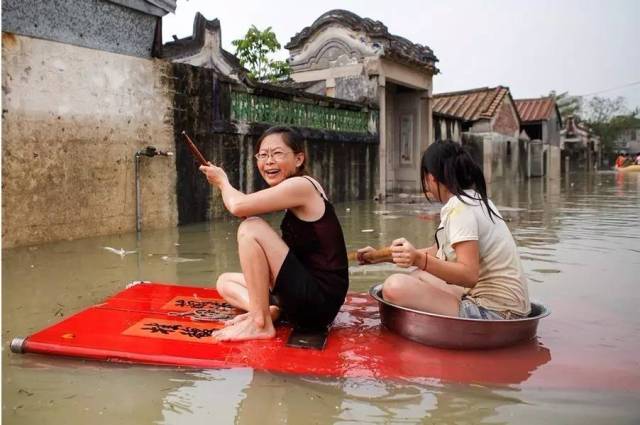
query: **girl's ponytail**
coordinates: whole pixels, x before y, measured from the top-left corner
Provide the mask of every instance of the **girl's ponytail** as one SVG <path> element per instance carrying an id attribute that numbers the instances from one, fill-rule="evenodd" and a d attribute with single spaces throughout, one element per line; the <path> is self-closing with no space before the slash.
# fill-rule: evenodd
<path id="1" fill-rule="evenodd" d="M 492 221 L 494 216 L 500 218 L 497 212 L 490 207 L 487 194 L 486 182 L 481 168 L 472 158 L 469 152 L 461 145 L 449 140 L 435 142 L 427 148 L 422 157 L 421 175 L 424 189 L 424 182 L 428 173 L 432 174 L 438 182 L 442 184 L 462 202 L 466 202 L 461 198 L 463 197 L 482 202 L 485 206 Z M 474 189 L 480 198 L 473 197 L 464 191 L 470 189 Z"/>

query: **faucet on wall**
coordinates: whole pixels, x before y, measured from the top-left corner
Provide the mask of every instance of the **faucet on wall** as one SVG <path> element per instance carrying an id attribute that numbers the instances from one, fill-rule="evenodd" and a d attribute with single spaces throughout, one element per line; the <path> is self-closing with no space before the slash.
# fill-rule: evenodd
<path id="1" fill-rule="evenodd" d="M 148 146 L 141 150 L 140 150 L 135 153 L 135 173 L 136 195 L 136 231 L 139 236 L 141 229 L 141 223 L 142 219 L 141 214 L 141 204 L 140 171 L 139 172 L 140 164 L 140 158 L 143 156 L 150 157 L 159 156 L 163 156 L 168 157 L 173 156 L 172 152 L 158 150 L 158 149 L 152 146 Z"/>

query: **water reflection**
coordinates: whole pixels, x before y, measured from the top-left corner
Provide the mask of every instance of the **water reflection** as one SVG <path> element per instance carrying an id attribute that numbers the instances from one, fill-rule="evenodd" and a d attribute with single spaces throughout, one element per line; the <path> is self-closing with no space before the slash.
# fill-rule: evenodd
<path id="1" fill-rule="evenodd" d="M 244 392 L 246 388 L 252 386 L 255 374 L 251 369 L 224 369 L 220 370 L 208 370 L 193 372 L 184 372 L 182 379 L 175 380 L 180 386 L 168 393 L 162 400 L 162 419 L 154 423 L 161 424 L 183 424 L 187 422 L 191 425 L 231 424 L 238 423 L 235 419 L 241 408 L 241 404 L 245 397 Z M 254 423 L 264 423 L 262 420 Z"/>
<path id="2" fill-rule="evenodd" d="M 286 376 L 262 373 L 255 373 L 251 382 L 244 390 L 245 397 L 238 407 L 236 424 L 283 423 L 343 424 L 348 423 L 483 423 L 485 419 L 494 417 L 498 409 L 522 403 L 515 391 L 487 387 L 480 385 L 459 385 L 453 384 L 444 386 L 426 379 L 382 381 L 364 378 L 347 378 L 332 380 L 313 378 L 292 379 Z"/>

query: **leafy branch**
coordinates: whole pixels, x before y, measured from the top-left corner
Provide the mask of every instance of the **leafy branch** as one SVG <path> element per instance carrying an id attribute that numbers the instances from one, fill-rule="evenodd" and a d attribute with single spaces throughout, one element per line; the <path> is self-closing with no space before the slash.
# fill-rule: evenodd
<path id="1" fill-rule="evenodd" d="M 241 64 L 249 70 L 249 75 L 253 78 L 260 81 L 274 81 L 279 79 L 288 77 L 291 71 L 289 64 L 285 61 L 281 61 L 270 59 L 268 55 L 276 52 L 282 48 L 270 26 L 262 31 L 253 24 L 242 39 L 233 40 L 232 43 L 236 48 L 236 54 Z"/>

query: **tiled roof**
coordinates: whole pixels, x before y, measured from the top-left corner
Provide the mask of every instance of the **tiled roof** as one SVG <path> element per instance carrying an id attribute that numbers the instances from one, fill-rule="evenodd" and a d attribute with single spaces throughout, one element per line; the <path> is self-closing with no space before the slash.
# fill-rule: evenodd
<path id="1" fill-rule="evenodd" d="M 510 96 L 508 87 L 498 86 L 493 88 L 487 87 L 463 91 L 434 94 L 433 99 L 433 113 L 467 121 L 475 121 L 481 119 L 490 119 L 495 115 L 499 107 L 506 96 Z"/>
<path id="2" fill-rule="evenodd" d="M 363 18 L 352 12 L 345 10 L 336 9 L 327 12 L 322 15 L 310 26 L 304 28 L 291 39 L 284 48 L 291 50 L 301 46 L 320 29 L 333 23 L 337 23 L 348 27 L 355 31 L 364 33 L 371 38 L 372 42 L 383 48 L 383 55 L 404 62 L 433 69 L 434 73 L 439 72 L 435 65 L 438 60 L 430 48 L 410 41 L 405 38 L 389 33 L 387 28 L 382 22 L 373 20 L 369 18 Z"/>
<path id="3" fill-rule="evenodd" d="M 541 97 L 543 98 L 527 99 L 519 99 L 515 100 L 516 107 L 523 123 L 542 121 L 549 120 L 556 109 L 555 100 L 551 97 Z"/>

